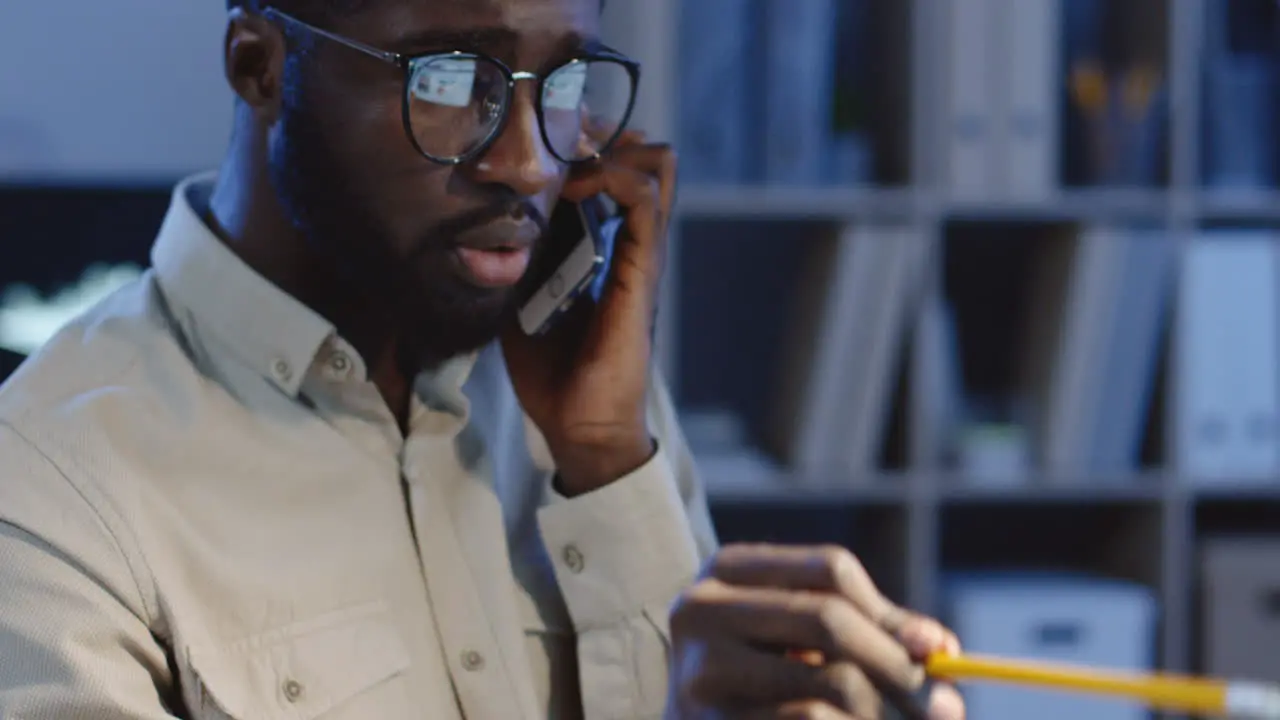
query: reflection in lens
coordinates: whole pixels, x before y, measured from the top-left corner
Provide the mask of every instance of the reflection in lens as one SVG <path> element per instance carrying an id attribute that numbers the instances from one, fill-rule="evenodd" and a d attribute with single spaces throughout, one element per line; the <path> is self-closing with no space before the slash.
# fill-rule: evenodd
<path id="1" fill-rule="evenodd" d="M 411 69 L 408 91 L 409 122 L 416 142 L 424 153 L 437 158 L 452 159 L 466 154 L 488 140 L 499 125 L 507 91 L 505 77 L 499 66 L 485 59 L 463 54 L 428 58 L 415 62 Z"/>
<path id="2" fill-rule="evenodd" d="M 552 73 L 544 82 L 542 101 L 548 141 L 556 155 L 565 160 L 578 160 L 596 155 L 610 141 L 625 118 L 632 91 L 631 76 L 626 67 L 619 63 L 607 60 L 584 60 L 571 63 Z M 603 129 L 603 132 L 584 131 L 585 114 L 589 108 L 590 115 L 589 124 Z"/>
<path id="3" fill-rule="evenodd" d="M 414 141 L 423 153 L 438 160 L 453 161 L 468 155 L 493 139 L 500 127 L 510 92 L 507 73 L 493 60 L 474 55 L 457 53 L 417 59 L 411 64 L 406 103 L 409 125 Z M 634 93 L 634 82 L 627 66 L 613 60 L 585 59 L 571 62 L 551 73 L 542 83 L 541 106 L 546 141 L 555 155 L 565 161 L 584 160 L 600 153 L 615 138 L 626 119 Z"/>

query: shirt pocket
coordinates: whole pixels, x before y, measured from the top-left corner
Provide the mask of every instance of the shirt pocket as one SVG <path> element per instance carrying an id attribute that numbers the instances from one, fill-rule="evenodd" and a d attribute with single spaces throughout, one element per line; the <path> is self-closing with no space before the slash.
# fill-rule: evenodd
<path id="1" fill-rule="evenodd" d="M 411 717 L 402 675 L 410 666 L 410 655 L 381 601 L 327 614 L 225 646 L 193 646 L 186 649 L 189 676 L 186 691 L 188 705 L 198 720 L 337 720 L 377 718 L 391 720 Z"/>

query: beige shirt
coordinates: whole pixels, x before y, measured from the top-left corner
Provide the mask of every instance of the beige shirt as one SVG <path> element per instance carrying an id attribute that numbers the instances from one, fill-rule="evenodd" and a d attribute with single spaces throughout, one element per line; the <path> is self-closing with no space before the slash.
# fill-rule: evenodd
<path id="1" fill-rule="evenodd" d="M 408 437 L 401 434 L 357 355 L 326 321 L 252 272 L 212 235 L 199 217 L 212 179 L 206 175 L 180 185 L 152 252 L 153 269 L 62 330 L 0 389 L 0 716 L 8 720 L 154 718 L 336 720 L 515 720 L 521 718 L 649 718 L 661 716 L 666 698 L 669 606 L 716 546 L 706 504 L 667 392 L 655 375 L 648 410 L 659 453 L 645 466 L 599 491 L 569 500 L 554 494 L 546 447 L 519 407 L 496 347 L 419 378 Z"/>

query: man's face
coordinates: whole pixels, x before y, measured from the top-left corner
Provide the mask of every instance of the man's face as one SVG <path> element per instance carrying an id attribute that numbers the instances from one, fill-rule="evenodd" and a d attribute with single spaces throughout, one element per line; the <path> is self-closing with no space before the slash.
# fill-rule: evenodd
<path id="1" fill-rule="evenodd" d="M 536 83 L 520 81 L 511 101 L 509 123 L 485 153 L 462 166 L 441 166 L 422 157 L 407 137 L 404 125 L 404 73 L 396 67 L 326 39 L 301 37 L 308 52 L 291 54 L 285 73 L 286 90 L 282 113 L 269 138 L 272 180 L 294 222 L 368 294 L 391 301 L 394 324 L 419 361 L 428 364 L 487 345 L 514 312 L 519 285 L 566 179 L 567 166 L 550 154 L 542 139 L 535 108 Z M 374 0 L 366 10 L 325 25 L 325 29 L 381 49 L 407 54 L 461 50 L 490 54 L 515 71 L 544 72 L 568 60 L 584 41 L 598 36 L 600 0 Z"/>

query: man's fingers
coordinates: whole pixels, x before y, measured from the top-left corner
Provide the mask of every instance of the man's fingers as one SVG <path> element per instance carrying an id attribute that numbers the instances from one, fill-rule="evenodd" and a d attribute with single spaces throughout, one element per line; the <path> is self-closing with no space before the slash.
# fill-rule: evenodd
<path id="1" fill-rule="evenodd" d="M 954 655 L 960 654 L 962 650 L 958 637 L 934 619 L 913 614 L 905 621 L 897 636 L 911 656 L 921 662 L 936 651 Z M 965 720 L 965 707 L 962 695 L 952 683 L 935 682 L 922 703 L 928 720 Z"/>
<path id="2" fill-rule="evenodd" d="M 678 168 L 678 159 L 673 149 L 667 144 L 620 144 L 599 162 L 585 164 L 574 167 L 562 194 L 575 200 L 603 191 L 601 176 L 605 175 L 612 170 L 623 168 L 650 176 L 664 186 L 665 192 L 660 196 L 662 201 L 669 206 L 673 200 Z"/>
<path id="3" fill-rule="evenodd" d="M 930 655 L 936 652 L 945 652 L 949 654 L 959 654 L 960 646 L 957 637 L 932 618 L 913 614 L 909 614 L 894 633 L 914 660 L 922 662 Z"/>
<path id="4" fill-rule="evenodd" d="M 883 703 L 874 685 L 858 667 L 850 663 L 811 665 L 741 643 L 728 641 L 704 646 L 703 670 L 684 692 L 694 702 L 704 706 L 725 707 L 772 707 L 798 700 L 818 700 L 842 711 L 864 717 L 880 717 Z"/>
<path id="5" fill-rule="evenodd" d="M 646 205 L 658 207 L 662 194 L 658 191 L 658 179 L 644 168 L 608 162 L 595 164 L 576 169 L 562 190 L 561 197 L 569 201 L 580 202 L 593 195 L 606 194 L 622 207 L 628 210 Z"/>
<path id="6" fill-rule="evenodd" d="M 644 332 L 623 333 L 635 346 L 614 348 L 624 354 L 645 353 L 656 308 L 657 294 L 665 259 L 665 232 L 659 228 L 661 195 L 656 179 L 638 169 L 614 163 L 602 163 L 585 168 L 567 183 L 561 196 L 565 200 L 579 202 L 594 195 L 603 194 L 617 203 L 625 219 L 624 226 L 616 232 L 603 296 L 592 315 L 592 331 L 587 334 L 584 347 L 593 347 L 615 328 L 638 328 Z"/>
<path id="7" fill-rule="evenodd" d="M 646 140 L 646 133 L 641 130 L 630 128 L 619 134 L 617 123 L 586 111 L 582 117 L 582 140 L 588 147 L 599 148 L 617 133 L 614 147 L 635 144 L 643 144 Z"/>
<path id="8" fill-rule="evenodd" d="M 584 167 L 575 172 L 562 191 L 562 197 L 571 201 L 580 201 L 593 195 L 603 194 L 613 199 L 626 214 L 626 229 L 615 248 L 613 272 L 622 284 L 628 286 L 640 281 L 636 289 L 655 290 L 664 264 L 669 211 L 674 196 L 675 158 L 665 146 L 639 145 L 621 149 L 618 155 L 604 162 Z M 645 314 L 640 322 L 647 324 L 653 309 L 637 306 L 636 310 Z M 627 268 L 632 268 L 640 274 L 635 275 Z"/>
<path id="9" fill-rule="evenodd" d="M 736 587 L 714 580 L 706 580 L 688 591 L 672 615 L 673 629 L 686 637 L 731 638 L 772 647 L 819 651 L 828 663 L 850 662 L 861 668 L 874 682 L 902 692 L 913 692 L 923 684 L 923 672 L 901 645 L 845 598 L 835 594 L 756 587 Z"/>
<path id="10" fill-rule="evenodd" d="M 749 711 L 737 716 L 749 720 L 862 720 L 862 716 L 856 716 L 842 711 L 826 703 L 815 700 L 804 700 L 789 703 L 775 707 Z M 864 716 L 866 720 L 878 720 L 878 716 Z"/>
<path id="11" fill-rule="evenodd" d="M 966 716 L 964 701 L 959 691 L 952 683 L 937 683 L 930 694 L 927 703 L 927 714 L 928 720 L 965 720 Z"/>
<path id="12" fill-rule="evenodd" d="M 621 148 L 631 146 L 639 146 L 647 144 L 647 136 L 645 132 L 633 129 L 628 129 L 619 134 L 613 145 L 614 150 Z M 616 128 L 610 126 L 610 133 L 616 131 Z M 605 135 L 604 140 L 608 140 L 608 135 Z"/>
<path id="13" fill-rule="evenodd" d="M 670 145 L 662 143 L 641 144 L 637 142 L 622 144 L 620 138 L 620 143 L 610 155 L 610 162 L 635 168 L 657 179 L 660 190 L 660 208 L 669 215 L 674 202 L 678 175 L 678 156 Z"/>
<path id="14" fill-rule="evenodd" d="M 880 718 L 883 706 L 893 706 L 909 720 L 964 720 L 963 700 L 953 685 L 926 682 L 922 661 L 933 652 L 959 653 L 959 640 L 936 620 L 905 610 L 884 597 L 857 559 L 844 548 L 755 545 L 737 545 L 724 547 L 705 571 L 702 579 L 684 594 L 671 613 L 672 630 L 676 638 L 703 638 L 711 642 L 731 642 L 772 650 L 793 668 L 800 667 L 818 673 L 812 677 L 829 678 L 821 673 L 849 673 L 842 682 L 827 682 L 825 688 L 851 688 L 851 677 L 866 680 L 873 688 L 855 690 L 853 695 L 877 698 L 871 706 L 842 706 L 843 696 L 814 691 L 802 696 L 818 703 L 805 706 L 786 705 L 786 698 L 769 706 L 760 717 L 775 717 L 784 708 L 797 713 L 838 711 L 851 718 Z"/>
<path id="15" fill-rule="evenodd" d="M 891 619 L 905 612 L 881 593 L 859 560 L 846 549 L 836 546 L 805 547 L 743 544 L 727 546 L 719 552 L 709 571 L 711 576 L 733 585 L 782 588 L 837 593 L 847 598 L 866 615 L 892 634 Z"/>

